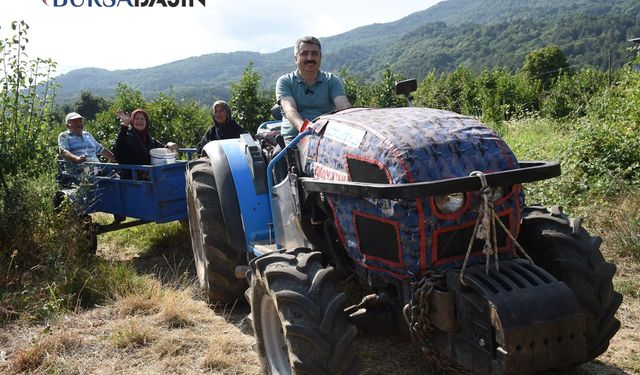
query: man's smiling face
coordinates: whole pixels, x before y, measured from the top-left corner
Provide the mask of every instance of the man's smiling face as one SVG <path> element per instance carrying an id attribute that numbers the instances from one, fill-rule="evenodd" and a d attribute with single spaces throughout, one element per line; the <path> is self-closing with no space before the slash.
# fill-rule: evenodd
<path id="1" fill-rule="evenodd" d="M 295 58 L 298 68 L 301 72 L 310 73 L 317 73 L 320 67 L 321 58 L 321 54 L 319 46 L 311 43 L 302 43 Z"/>

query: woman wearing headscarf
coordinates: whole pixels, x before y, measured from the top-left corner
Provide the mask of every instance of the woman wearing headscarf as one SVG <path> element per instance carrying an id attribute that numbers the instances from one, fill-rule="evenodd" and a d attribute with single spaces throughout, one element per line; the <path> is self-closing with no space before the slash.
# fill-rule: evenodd
<path id="1" fill-rule="evenodd" d="M 143 109 L 136 109 L 128 116 L 122 112 L 118 112 L 117 115 L 120 119 L 121 128 L 114 145 L 113 152 L 118 163 L 123 164 L 135 164 L 150 165 L 150 155 L 149 151 L 154 148 L 161 148 L 166 147 L 177 153 L 177 145 L 172 142 L 164 144 L 151 136 L 149 130 L 149 120 L 148 115 Z M 131 170 L 124 170 L 121 174 L 121 178 L 131 179 Z"/>
<path id="2" fill-rule="evenodd" d="M 213 124 L 207 131 L 197 145 L 197 153 L 202 154 L 202 149 L 209 141 L 235 138 L 239 138 L 241 133 L 246 133 L 246 131 L 235 122 L 231 117 L 231 111 L 229 106 L 224 100 L 216 100 L 212 106 L 212 112 Z"/>

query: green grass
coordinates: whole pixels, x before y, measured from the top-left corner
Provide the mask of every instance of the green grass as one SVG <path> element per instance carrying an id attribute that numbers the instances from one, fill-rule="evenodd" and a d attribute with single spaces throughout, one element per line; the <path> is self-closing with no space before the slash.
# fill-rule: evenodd
<path id="1" fill-rule="evenodd" d="M 615 282 L 615 290 L 616 290 L 625 296 L 625 298 L 631 298 L 640 299 L 640 281 L 637 280 L 637 275 L 632 277 L 628 277 L 620 278 Z"/>
<path id="2" fill-rule="evenodd" d="M 171 223 L 160 224 L 150 223 L 110 232 L 99 235 L 99 240 L 101 247 L 105 248 L 107 252 L 117 255 L 116 253 L 134 255 L 148 255 L 160 252 L 165 249 L 172 249 L 179 252 L 186 251 L 190 251 L 190 242 L 188 230 L 179 222 L 169 222 Z M 95 214 L 94 217 L 95 222 L 101 224 L 109 224 L 112 220 L 112 216 L 104 214 Z M 126 222 L 135 220 L 128 218 Z"/>
<path id="3" fill-rule="evenodd" d="M 524 185 L 527 204 L 560 205 L 568 208 L 569 212 L 581 203 L 567 191 L 566 186 L 571 185 L 575 177 L 570 169 L 565 167 L 565 151 L 574 136 L 572 124 L 554 120 L 538 118 L 528 118 L 508 122 L 499 128 L 501 135 L 519 160 L 537 160 L 556 161 L 561 163 L 562 176 Z"/>
<path id="4" fill-rule="evenodd" d="M 623 195 L 604 203 L 596 202 L 589 206 L 581 208 L 580 213 L 591 220 L 587 221 L 591 229 L 601 236 L 606 239 L 606 245 L 611 253 L 621 258 L 632 259 L 636 262 L 640 262 L 640 190 L 634 190 Z"/>
<path id="5" fill-rule="evenodd" d="M 530 118 L 507 122 L 503 127 L 501 135 L 519 160 L 560 160 L 567 145 L 572 137 L 571 125 L 566 123 L 554 120 L 535 118 Z"/>
<path id="6" fill-rule="evenodd" d="M 7 190 L 0 189 L 0 282 L 0 324 L 15 320 L 38 321 L 112 300 L 117 296 L 128 293 L 137 293 L 148 288 L 149 278 L 139 274 L 130 262 L 108 261 L 101 257 L 92 257 L 88 238 L 85 234 L 86 227 L 79 219 L 70 206 L 63 207 L 61 213 L 54 212 L 51 199 L 56 187 L 52 176 L 43 176 L 37 179 L 21 178 L 11 181 Z M 174 247 L 188 242 L 187 233 L 176 223 L 153 230 L 139 228 L 124 241 L 129 241 L 144 251 Z"/>

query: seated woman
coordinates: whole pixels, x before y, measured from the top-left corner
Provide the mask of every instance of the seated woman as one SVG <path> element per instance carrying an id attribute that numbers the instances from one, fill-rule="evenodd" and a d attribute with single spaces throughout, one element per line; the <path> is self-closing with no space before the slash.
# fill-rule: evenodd
<path id="1" fill-rule="evenodd" d="M 123 164 L 135 164 L 150 165 L 150 155 L 149 151 L 154 148 L 159 148 L 166 147 L 177 153 L 178 148 L 176 144 L 171 142 L 165 144 L 152 137 L 149 132 L 149 122 L 148 115 L 143 109 L 136 109 L 128 116 L 120 111 L 116 114 L 120 119 L 120 124 L 121 128 L 113 147 L 113 153 L 118 163 Z M 126 179 L 132 179 L 132 174 L 130 170 L 123 170 L 121 174 L 121 178 Z"/>
<path id="2" fill-rule="evenodd" d="M 218 100 L 213 103 L 212 108 L 213 125 L 209 128 L 197 145 L 197 154 L 202 155 L 204 147 L 209 141 L 235 138 L 239 138 L 241 133 L 246 133 L 246 131 L 235 122 L 231 117 L 231 111 L 229 106 L 224 100 Z"/>

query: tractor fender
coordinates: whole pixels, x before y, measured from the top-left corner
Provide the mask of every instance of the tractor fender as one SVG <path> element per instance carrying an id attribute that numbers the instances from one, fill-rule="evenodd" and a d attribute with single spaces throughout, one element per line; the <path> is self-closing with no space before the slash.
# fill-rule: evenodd
<path id="1" fill-rule="evenodd" d="M 228 228 L 231 246 L 246 251 L 249 245 L 258 242 L 263 242 L 269 240 L 269 224 L 271 220 L 271 213 L 266 184 L 264 160 L 259 148 L 248 134 L 240 138 L 209 142 L 203 149 L 209 157 L 217 189 L 220 197 L 221 209 L 226 228 Z"/>

